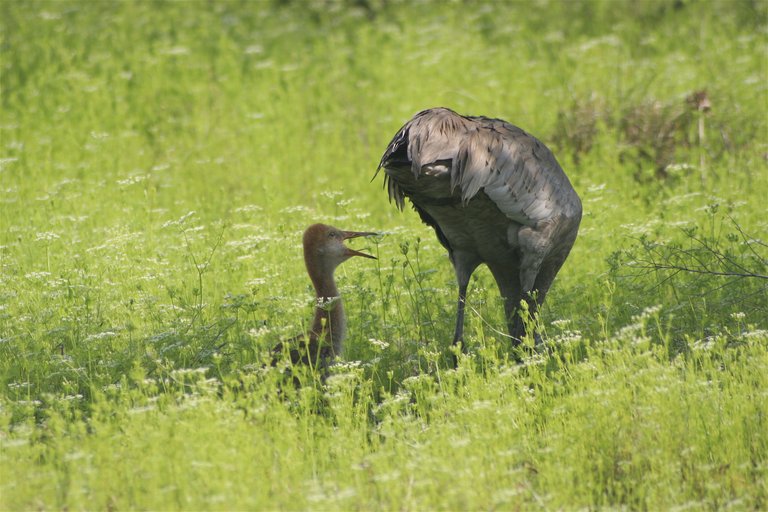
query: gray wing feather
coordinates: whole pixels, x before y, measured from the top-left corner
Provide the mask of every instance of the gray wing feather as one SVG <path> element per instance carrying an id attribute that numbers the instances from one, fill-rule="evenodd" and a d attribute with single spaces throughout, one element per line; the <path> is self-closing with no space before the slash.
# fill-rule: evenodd
<path id="1" fill-rule="evenodd" d="M 433 116 L 425 115 L 418 115 L 403 128 L 409 133 L 407 155 L 412 164 L 413 176 L 418 177 L 425 165 L 433 164 L 437 162 L 448 161 L 455 159 L 463 130 L 455 124 L 453 118 L 438 114 Z"/>
<path id="2" fill-rule="evenodd" d="M 518 128 L 501 120 L 478 117 L 465 117 L 445 108 L 422 111 L 404 125 L 389 145 L 379 168 L 396 164 L 393 157 L 405 146 L 407 159 L 415 179 L 425 176 L 450 178 L 450 190 L 458 193 L 465 204 L 482 190 L 509 219 L 526 224 L 548 218 L 571 206 L 582 208 L 567 178 L 551 152 L 537 139 Z M 402 209 L 404 193 L 390 177 L 387 184 L 390 197 Z"/>

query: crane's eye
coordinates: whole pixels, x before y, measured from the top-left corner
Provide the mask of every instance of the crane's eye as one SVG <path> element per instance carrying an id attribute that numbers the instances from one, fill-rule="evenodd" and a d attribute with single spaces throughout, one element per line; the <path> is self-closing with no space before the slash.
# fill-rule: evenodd
<path id="1" fill-rule="evenodd" d="M 337 238 L 338 234 L 336 232 L 332 231 L 330 231 L 328 236 L 331 238 Z"/>

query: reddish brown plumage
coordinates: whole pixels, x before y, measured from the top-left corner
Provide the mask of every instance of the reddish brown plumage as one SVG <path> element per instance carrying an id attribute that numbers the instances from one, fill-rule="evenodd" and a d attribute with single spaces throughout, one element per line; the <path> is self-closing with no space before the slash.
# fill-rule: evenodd
<path id="1" fill-rule="evenodd" d="M 310 331 L 289 341 L 278 344 L 274 350 L 275 355 L 282 353 L 286 344 L 290 346 L 290 359 L 294 364 L 299 362 L 326 365 L 335 357 L 341 355 L 346 331 L 346 318 L 341 299 L 334 278 L 334 271 L 341 263 L 354 256 L 359 256 L 375 259 L 372 255 L 354 250 L 344 245 L 344 240 L 364 236 L 370 236 L 376 233 L 344 231 L 334 227 L 322 224 L 314 224 L 305 231 L 303 237 L 303 246 L 305 265 L 316 292 L 316 300 L 315 313 Z"/>

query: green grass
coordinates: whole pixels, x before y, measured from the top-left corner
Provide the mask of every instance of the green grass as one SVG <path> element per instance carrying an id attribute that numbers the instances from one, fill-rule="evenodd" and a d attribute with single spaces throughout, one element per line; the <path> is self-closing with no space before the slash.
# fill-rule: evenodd
<path id="1" fill-rule="evenodd" d="M 0 7 L 0 510 L 56 509 L 351 509 L 763 509 L 768 507 L 768 288 L 768 235 L 764 198 L 768 196 L 768 9 L 761 1 L 453 3 L 64 2 L 6 1 Z M 468 349 L 457 371 L 447 370 L 456 294 L 452 268 L 433 234 L 412 211 L 398 213 L 373 175 L 380 156 L 395 131 L 417 110 L 438 105 L 507 119 L 536 135 L 553 149 L 583 199 L 585 211 L 579 238 L 537 321 L 546 334 L 547 346 L 520 366 L 510 362 L 500 301 L 488 270 L 481 269 L 472 280 L 466 329 Z M 299 235 L 312 222 L 387 233 L 380 239 L 357 243 L 380 258 L 346 262 L 337 273 L 350 321 L 345 360 L 325 383 L 310 371 L 297 371 L 303 387 L 287 386 L 280 370 L 263 367 L 270 346 L 307 328 L 313 292 L 303 267 Z M 707 114 L 690 110 L 686 96 L 705 89 L 713 107 Z"/>

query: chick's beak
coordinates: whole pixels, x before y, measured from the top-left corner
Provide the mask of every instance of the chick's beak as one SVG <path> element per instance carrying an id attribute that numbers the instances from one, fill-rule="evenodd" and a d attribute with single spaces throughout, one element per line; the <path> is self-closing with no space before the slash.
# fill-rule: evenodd
<path id="1" fill-rule="evenodd" d="M 363 232 L 343 231 L 343 239 L 350 239 L 359 237 L 363 237 L 374 236 L 378 234 L 374 232 Z M 373 259 L 377 259 L 375 256 L 365 253 L 346 247 L 346 254 L 348 257 L 355 256 L 361 256 L 367 258 Z"/>

